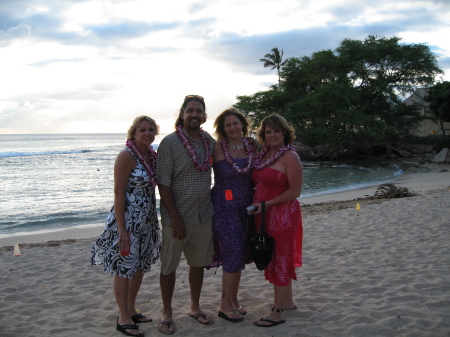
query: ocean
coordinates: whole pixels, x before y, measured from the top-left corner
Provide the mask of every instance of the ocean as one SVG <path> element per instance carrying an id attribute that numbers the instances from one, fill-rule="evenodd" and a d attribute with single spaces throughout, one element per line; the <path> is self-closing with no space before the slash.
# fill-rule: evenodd
<path id="1" fill-rule="evenodd" d="M 113 168 L 115 159 L 119 151 L 125 147 L 126 134 L 50 134 L 34 135 L 0 135 L 0 238 L 14 233 L 51 230 L 89 224 L 99 224 L 104 222 L 113 202 Z M 397 166 L 383 167 L 379 166 L 365 167 L 342 165 L 322 165 L 304 161 L 304 183 L 301 197 L 309 197 L 349 190 L 381 184 L 398 178 L 403 172 Z M 158 135 L 154 143 L 154 149 L 164 136 Z M 158 204 L 159 208 L 159 195 L 157 194 Z"/>

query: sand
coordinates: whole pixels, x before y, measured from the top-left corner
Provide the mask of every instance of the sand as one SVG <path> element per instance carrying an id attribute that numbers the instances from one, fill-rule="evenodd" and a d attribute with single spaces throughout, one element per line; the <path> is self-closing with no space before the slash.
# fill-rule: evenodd
<path id="1" fill-rule="evenodd" d="M 397 199 L 381 200 L 366 197 L 373 194 L 374 188 L 317 198 L 301 199 L 304 216 L 304 266 L 297 270 L 298 280 L 293 282 L 294 298 L 299 309 L 283 313 L 287 323 L 271 328 L 256 328 L 251 322 L 268 313 L 273 297 L 272 286 L 265 281 L 262 273 L 250 264 L 243 273 L 240 291 L 241 304 L 248 312 L 244 322 L 236 324 L 217 318 L 215 324 L 208 326 L 200 325 L 187 315 L 190 306 L 187 267 L 183 260 L 177 272 L 177 282 L 173 304 L 178 336 L 331 336 L 450 336 L 450 165 L 441 165 L 429 173 L 406 174 L 394 184 L 413 189 L 418 196 Z M 58 234 L 46 233 L 36 236 L 5 238 L 0 239 L 1 274 L 0 279 L 0 336 L 124 336 L 114 330 L 118 313 L 112 287 L 112 276 L 103 272 L 102 267 L 89 265 L 90 247 L 103 226 L 92 226 L 91 230 L 67 231 Z M 155 318 L 153 323 L 139 325 L 147 336 L 163 336 L 156 330 L 162 307 L 159 284 L 159 262 L 145 277 L 138 299 L 140 311 Z M 219 304 L 222 272 L 218 269 L 206 271 L 201 301 L 204 310 L 216 316 Z M 21 256 L 13 256 L 14 243 L 20 243 Z M 355 210 L 356 202 L 360 203 L 360 210 Z"/>

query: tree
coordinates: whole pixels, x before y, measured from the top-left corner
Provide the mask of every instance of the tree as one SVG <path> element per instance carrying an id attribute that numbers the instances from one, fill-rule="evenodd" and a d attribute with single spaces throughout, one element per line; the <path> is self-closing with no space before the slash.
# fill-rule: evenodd
<path id="1" fill-rule="evenodd" d="M 284 108 L 286 100 L 284 93 L 278 90 L 267 90 L 269 91 L 258 92 L 250 96 L 237 96 L 238 103 L 233 106 L 240 110 L 247 118 L 251 120 L 251 129 L 256 130 L 263 118 L 273 113 L 284 114 Z"/>
<path id="2" fill-rule="evenodd" d="M 302 139 L 308 139 L 310 143 L 331 145 L 339 149 L 345 146 L 384 140 L 391 136 L 403 135 L 425 118 L 416 106 L 406 106 L 401 97 L 417 88 L 432 85 L 436 76 L 443 73 L 437 65 L 436 57 L 431 52 L 428 46 L 421 44 L 401 44 L 398 37 L 388 38 L 369 36 L 363 41 L 344 39 L 336 50 L 323 50 L 301 58 L 290 58 L 281 64 L 279 77 L 284 79 L 278 83 L 282 90 L 270 90 L 250 96 L 238 96 L 237 107 L 245 106 L 245 110 L 259 119 L 267 112 L 279 111 L 300 133 Z"/>
<path id="3" fill-rule="evenodd" d="M 450 122 L 450 82 L 446 81 L 437 84 L 429 88 L 427 94 L 424 98 L 425 101 L 428 102 L 430 110 L 431 110 L 438 120 L 444 137 L 446 136 L 445 132 L 444 123 L 446 122 Z"/>
<path id="4" fill-rule="evenodd" d="M 401 39 L 397 37 L 388 38 L 373 36 L 369 35 L 364 41 L 344 39 L 336 50 L 337 55 L 343 60 L 345 60 L 351 72 L 349 76 L 355 86 L 363 87 L 376 85 L 386 93 L 393 93 L 404 96 L 413 93 L 416 88 L 432 85 L 434 83 L 436 75 L 444 73 L 437 65 L 437 61 L 429 47 L 424 44 L 400 44 Z"/>
<path id="5" fill-rule="evenodd" d="M 280 86 L 281 82 L 280 74 L 280 70 L 286 61 L 283 61 L 283 50 L 281 50 L 281 54 L 278 48 L 277 47 L 271 49 L 272 53 L 269 53 L 265 55 L 264 54 L 264 58 L 260 59 L 260 62 L 264 62 L 264 66 L 265 68 L 269 67 L 273 67 L 270 69 L 272 70 L 276 68 L 277 70 L 279 86 Z"/>

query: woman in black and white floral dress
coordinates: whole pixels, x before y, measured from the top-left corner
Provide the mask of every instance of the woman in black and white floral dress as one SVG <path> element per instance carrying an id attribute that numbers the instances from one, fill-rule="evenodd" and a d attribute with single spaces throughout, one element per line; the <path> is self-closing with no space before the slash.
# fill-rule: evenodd
<path id="1" fill-rule="evenodd" d="M 103 264 L 105 271 L 114 274 L 114 291 L 120 314 L 117 321 L 116 329 L 122 333 L 143 336 L 142 332 L 138 330 L 137 323 L 151 322 L 152 319 L 139 313 L 135 306 L 136 297 L 143 279 L 143 274 L 150 270 L 151 266 L 159 257 L 161 243 L 160 230 L 156 210 L 155 185 L 156 154 L 151 145 L 159 131 L 159 127 L 154 120 L 146 116 L 141 116 L 136 118 L 128 131 L 127 147 L 117 157 L 114 168 L 114 205 L 108 215 L 106 225 L 104 230 L 97 240 L 92 249 L 91 264 L 96 265 Z"/>

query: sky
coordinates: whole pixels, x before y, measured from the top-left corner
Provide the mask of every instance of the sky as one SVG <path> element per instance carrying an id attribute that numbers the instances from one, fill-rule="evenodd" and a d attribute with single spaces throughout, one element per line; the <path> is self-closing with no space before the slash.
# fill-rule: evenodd
<path id="1" fill-rule="evenodd" d="M 135 117 L 144 114 L 153 117 L 160 126 L 162 134 L 172 132 L 175 119 L 186 95 L 195 94 L 205 97 L 208 119 L 204 126 L 204 130 L 211 131 L 214 119 L 220 112 L 236 103 L 236 96 L 253 94 L 268 89 L 278 81 L 277 71 L 264 68 L 260 60 L 276 46 L 284 52 L 283 58 L 308 56 L 317 51 L 336 48 L 343 39 L 363 40 L 369 35 L 384 37 L 400 37 L 402 43 L 425 43 L 437 57 L 439 67 L 446 73 L 441 80 L 450 80 L 450 0 L 320 0 L 166 0 L 162 1 L 142 0 L 0 0 L 0 134 L 61 133 L 125 133 Z"/>

